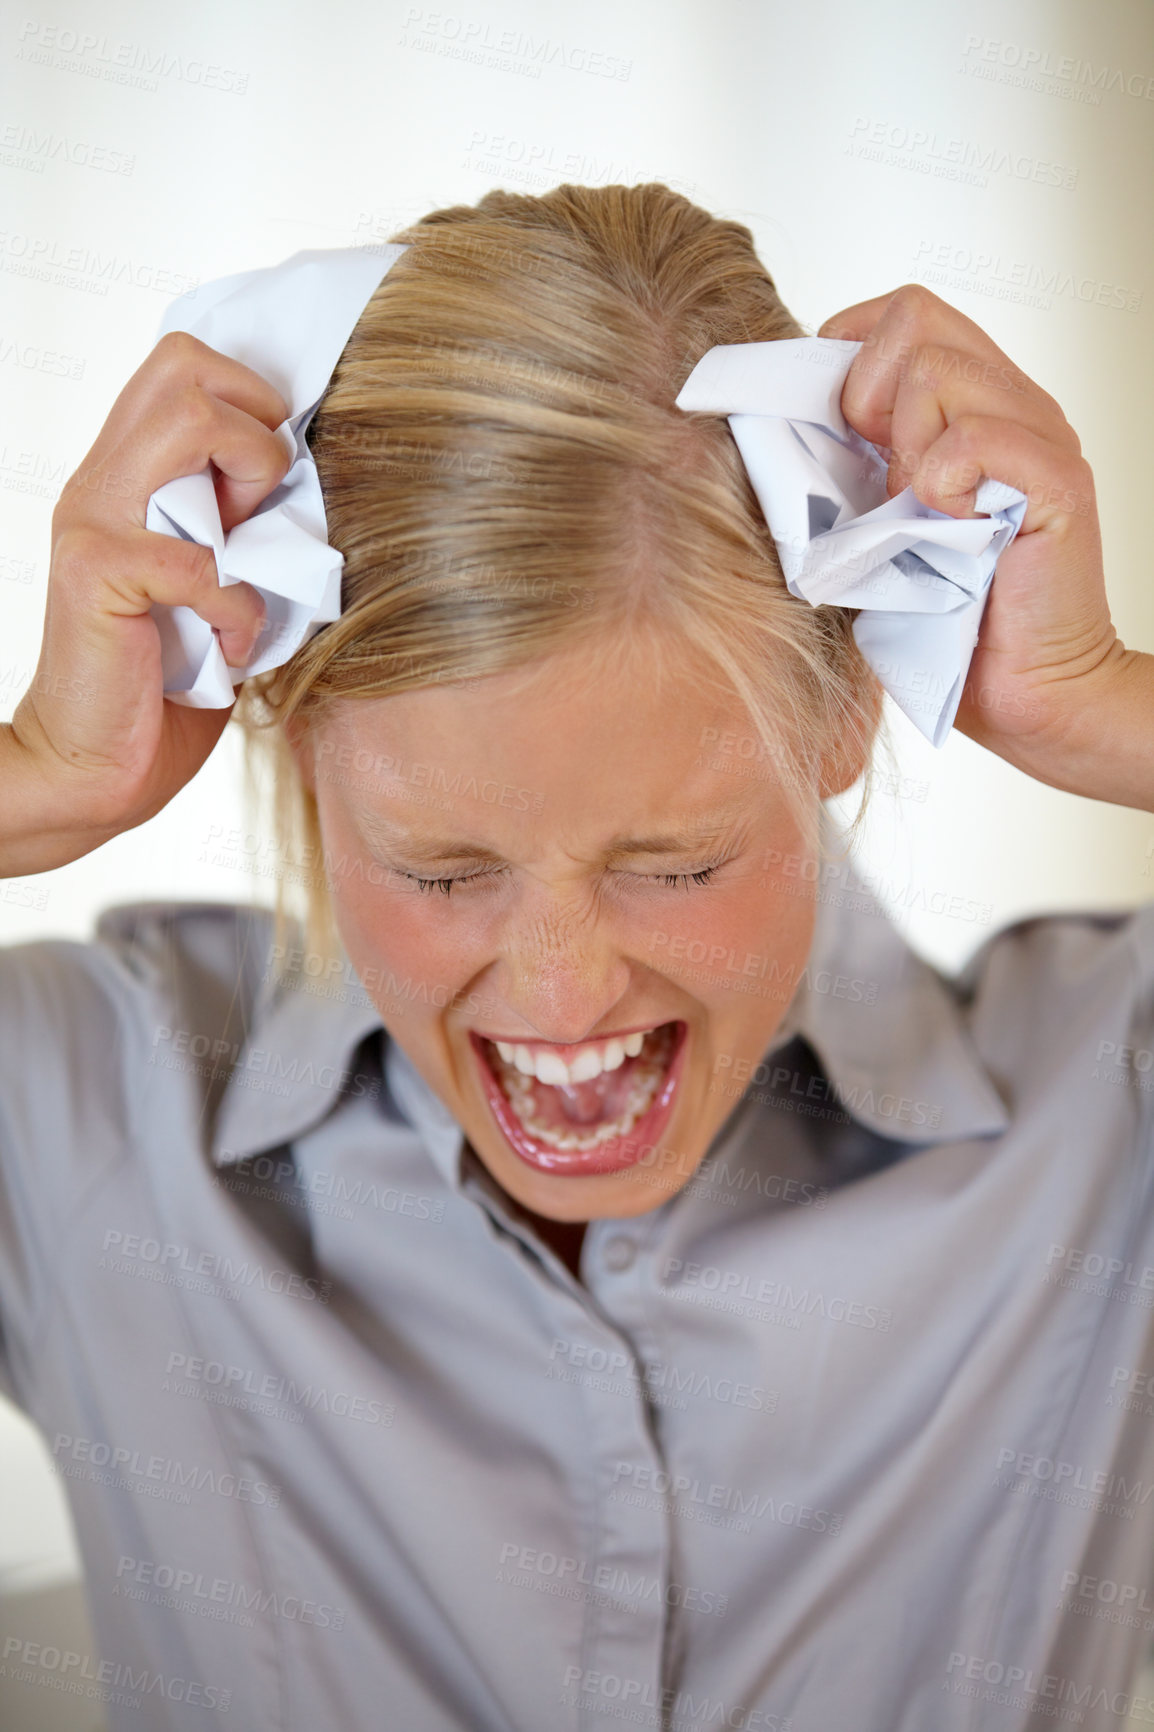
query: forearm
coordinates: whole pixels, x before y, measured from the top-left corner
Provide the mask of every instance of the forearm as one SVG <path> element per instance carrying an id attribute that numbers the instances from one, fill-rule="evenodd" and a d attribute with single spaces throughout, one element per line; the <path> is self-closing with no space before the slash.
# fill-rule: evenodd
<path id="1" fill-rule="evenodd" d="M 89 852 L 114 835 L 116 830 L 77 823 L 77 802 L 47 774 L 41 759 L 22 741 L 12 724 L 0 724 L 0 878 L 37 874 L 65 865 Z"/>
<path id="2" fill-rule="evenodd" d="M 1093 676 L 1080 682 L 1080 698 L 1057 750 L 1050 744 L 1035 763 L 1028 747 L 1024 748 L 1018 766 L 1048 784 L 1091 799 L 1154 813 L 1154 655 L 1126 649 L 1119 643 Z"/>

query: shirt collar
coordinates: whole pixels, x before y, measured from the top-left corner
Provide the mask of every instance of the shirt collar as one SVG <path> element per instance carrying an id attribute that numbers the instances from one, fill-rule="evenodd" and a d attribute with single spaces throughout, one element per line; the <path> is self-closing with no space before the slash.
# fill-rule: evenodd
<path id="1" fill-rule="evenodd" d="M 828 810 L 823 815 L 823 854 L 813 944 L 770 1052 L 798 1033 L 812 1046 L 845 1111 L 872 1130 L 900 1142 L 932 1143 L 1003 1132 L 1010 1118 L 968 1032 L 961 995 L 942 974 L 907 944 L 857 870 L 838 859 L 841 840 Z M 297 974 L 262 992 L 254 1006 L 250 1033 L 223 1096 L 212 1137 L 212 1160 L 221 1167 L 291 1142 L 327 1117 L 343 1093 L 381 1093 L 381 1068 L 357 1053 L 367 1036 L 383 1031 L 383 1021 L 346 956 L 340 969 L 317 981 Z M 465 1138 L 452 1114 L 397 1044 L 384 1037 L 384 1092 L 421 1136 L 446 1182 L 457 1187 Z M 798 894 L 813 894 L 812 886 L 798 876 Z"/>
<path id="2" fill-rule="evenodd" d="M 343 952 L 339 966 L 314 979 L 296 969 L 258 989 L 250 1014 L 248 1034 L 224 1092 L 213 1129 L 211 1155 L 216 1166 L 231 1165 L 260 1152 L 290 1143 L 328 1116 L 344 1093 L 380 1095 L 379 1067 L 359 1054 L 366 1037 L 383 1028 L 382 1017 Z M 272 940 L 272 922 L 265 916 L 270 947 Z"/>
<path id="3" fill-rule="evenodd" d="M 970 1034 L 963 991 L 910 946 L 895 926 L 861 872 L 845 861 L 843 840 L 828 809 L 822 809 L 823 844 L 813 946 L 782 1028 L 800 1033 L 811 1045 L 846 1111 L 874 1131 L 900 1142 L 932 1143 L 1000 1133 L 1009 1127 L 1010 1116 Z"/>

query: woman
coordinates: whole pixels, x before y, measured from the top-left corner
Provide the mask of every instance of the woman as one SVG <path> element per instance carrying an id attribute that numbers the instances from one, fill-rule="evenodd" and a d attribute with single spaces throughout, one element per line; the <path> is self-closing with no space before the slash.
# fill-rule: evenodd
<path id="1" fill-rule="evenodd" d="M 4 1251 L 0 1272 L 8 1387 L 42 1427 L 72 1500 L 102 1655 L 70 1667 L 120 1727 L 197 1727 L 216 1711 L 247 1727 L 578 1728 L 617 1718 L 658 1727 L 1020 1728 L 1038 1713 L 1117 1727 L 1153 1617 L 1154 1447 L 1144 1397 L 1154 1276 L 1149 1107 L 1154 931 L 1152 912 L 1026 920 L 993 937 L 952 983 L 910 951 L 857 880 L 821 804 L 862 776 L 878 730 L 879 690 L 851 635 L 852 614 L 791 597 L 725 420 L 673 408 L 683 379 L 711 345 L 800 336 L 743 230 L 655 186 L 492 195 L 421 221 L 356 326 L 310 434 L 334 545 L 346 555 L 342 613 L 282 667 L 247 682 L 235 714 L 276 767 L 278 921 L 241 905 L 137 903 L 104 914 L 94 942 L 21 944 L 2 956 Z M 7 873 L 48 871 L 157 813 L 209 755 L 229 715 L 163 703 L 153 603 L 192 605 L 240 668 L 262 623 L 254 590 L 218 586 L 210 553 L 143 529 L 152 491 L 213 461 L 225 527 L 245 519 L 285 473 L 280 395 L 247 368 L 188 338 L 166 338 L 134 376 L 58 505 L 45 641 L 36 681 L 1 740 Z M 964 517 L 981 473 L 1020 485 L 1030 509 L 998 569 L 957 725 L 1028 774 L 1072 791 L 1151 809 L 1151 658 L 1124 649 L 1108 621 L 1091 472 L 1061 411 L 969 319 L 910 286 L 842 313 L 822 332 L 863 342 L 841 401 L 853 427 L 894 452 L 889 485 Z M 306 889 L 307 925 L 288 924 L 289 882 Z"/>

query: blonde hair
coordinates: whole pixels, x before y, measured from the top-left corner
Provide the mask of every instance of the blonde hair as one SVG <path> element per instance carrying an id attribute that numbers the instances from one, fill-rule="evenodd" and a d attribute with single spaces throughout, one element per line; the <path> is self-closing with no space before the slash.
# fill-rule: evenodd
<path id="1" fill-rule="evenodd" d="M 713 345 L 805 336 L 782 302 L 745 226 L 710 214 L 659 183 L 636 186 L 560 186 L 539 197 L 492 190 L 476 203 L 435 211 L 391 238 L 409 245 L 378 286 L 347 344 L 309 432 L 333 544 L 345 555 L 341 614 L 279 668 L 246 681 L 233 714 L 245 734 L 249 799 L 270 798 L 276 846 L 276 944 L 283 946 L 295 890 L 304 889 L 304 940 L 312 951 L 334 955 L 336 938 L 315 798 L 301 781 L 283 731 L 290 721 L 305 734 L 336 699 L 378 698 L 439 682 L 462 682 L 531 663 L 579 642 L 622 651 L 643 632 L 682 665 L 690 658 L 745 704 L 767 762 L 777 765 L 810 845 L 817 839 L 816 764 L 838 745 L 868 756 L 879 720 L 879 689 L 851 634 L 854 610 L 805 603 L 789 595 L 769 533 L 724 416 L 680 412 L 673 401 L 697 360 Z"/>

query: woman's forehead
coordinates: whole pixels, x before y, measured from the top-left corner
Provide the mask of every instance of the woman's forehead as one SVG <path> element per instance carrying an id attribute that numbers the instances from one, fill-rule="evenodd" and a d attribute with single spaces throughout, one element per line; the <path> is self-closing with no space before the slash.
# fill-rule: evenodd
<path id="1" fill-rule="evenodd" d="M 692 646 L 676 639 L 635 639 L 625 647 L 594 638 L 497 671 L 468 678 L 430 681 L 384 697 L 351 696 L 328 701 L 314 724 L 314 732 L 354 739 L 412 724 L 474 730 L 488 719 L 507 720 L 512 717 L 580 720 L 609 714 L 629 716 L 637 727 L 646 722 L 663 729 L 690 711 L 706 726 L 751 726 L 743 703 L 716 668 Z"/>

